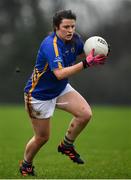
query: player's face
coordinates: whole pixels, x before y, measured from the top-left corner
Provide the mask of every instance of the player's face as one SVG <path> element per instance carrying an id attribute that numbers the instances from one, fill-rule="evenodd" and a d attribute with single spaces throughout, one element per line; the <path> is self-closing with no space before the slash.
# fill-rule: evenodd
<path id="1" fill-rule="evenodd" d="M 59 37 L 64 41 L 68 41 L 71 40 L 75 31 L 75 27 L 76 21 L 73 19 L 63 19 L 60 25 L 59 24 L 59 28 L 56 28 L 56 32 Z"/>

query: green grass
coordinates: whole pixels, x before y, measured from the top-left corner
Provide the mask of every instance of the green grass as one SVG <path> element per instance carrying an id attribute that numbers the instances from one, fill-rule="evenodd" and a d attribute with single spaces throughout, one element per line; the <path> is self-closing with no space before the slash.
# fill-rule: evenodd
<path id="1" fill-rule="evenodd" d="M 65 156 L 57 153 L 57 146 L 63 137 L 69 122 L 71 118 L 71 115 L 61 111 L 56 111 L 54 116 L 52 120 L 51 135 L 50 141 L 45 145 L 37 155 L 34 161 L 35 169 L 37 173 L 37 177 L 33 178 L 46 179 L 91 179 L 117 179 L 124 179 L 131 178 L 131 111 L 131 107 L 113 107 L 107 106 L 105 107 L 93 106 L 93 117 L 85 130 L 81 134 L 78 138 L 76 142 L 76 146 L 78 151 L 84 159 L 86 161 L 85 165 L 79 165 L 75 164 L 71 161 Z M 18 178 L 22 178 L 18 171 L 18 163 L 23 157 L 24 148 L 26 143 L 33 134 L 29 120 L 27 115 L 24 110 L 24 106 L 1 106 L 0 111 L 0 177 L 5 179 L 9 178 L 14 179 Z"/>

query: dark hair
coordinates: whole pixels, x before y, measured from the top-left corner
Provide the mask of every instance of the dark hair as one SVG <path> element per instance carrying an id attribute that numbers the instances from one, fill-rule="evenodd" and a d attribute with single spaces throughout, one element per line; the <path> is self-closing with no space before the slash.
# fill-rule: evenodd
<path id="1" fill-rule="evenodd" d="M 72 19 L 76 20 L 76 16 L 75 13 L 74 13 L 70 10 L 62 10 L 58 11 L 54 14 L 53 19 L 53 30 L 56 31 L 56 27 L 60 28 L 59 27 L 59 26 L 62 20 L 65 19 Z"/>

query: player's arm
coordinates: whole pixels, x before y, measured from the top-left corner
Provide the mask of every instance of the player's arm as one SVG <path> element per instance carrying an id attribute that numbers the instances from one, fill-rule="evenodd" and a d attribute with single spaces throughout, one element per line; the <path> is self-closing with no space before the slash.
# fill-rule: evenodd
<path id="1" fill-rule="evenodd" d="M 58 79 L 60 80 L 68 77 L 72 75 L 77 73 L 83 69 L 83 62 L 82 61 L 72 66 L 63 68 L 61 69 L 56 69 L 53 71 L 55 75 L 57 78 Z M 76 59 L 81 60 L 86 58 L 86 57 L 85 53 L 84 52 L 82 53 L 76 57 L 78 58 Z"/>
<path id="2" fill-rule="evenodd" d="M 62 80 L 60 79 L 66 78 L 72 75 L 77 73 L 83 69 L 83 63 L 81 62 L 78 63 L 72 66 L 63 68 L 61 69 L 56 69 L 55 68 L 54 73 L 57 78 L 57 79 Z M 86 58 L 86 57 L 85 53 L 82 53 L 76 57 L 80 60 Z"/>
<path id="3" fill-rule="evenodd" d="M 60 80 L 68 77 L 72 75 L 77 73 L 83 69 L 83 63 L 81 62 L 78 63 L 72 66 L 63 68 L 61 69 L 54 69 L 54 71 L 53 71 L 58 80 Z"/>
<path id="4" fill-rule="evenodd" d="M 94 56 L 94 51 L 96 50 L 92 49 L 88 56 L 82 61 L 72 66 L 59 69 L 54 69 L 54 71 L 53 71 L 55 75 L 57 78 L 58 79 L 60 80 L 66 78 L 79 72 L 83 69 L 85 69 L 85 68 L 100 64 L 104 64 L 105 62 L 106 56 L 102 55 L 98 55 Z"/>

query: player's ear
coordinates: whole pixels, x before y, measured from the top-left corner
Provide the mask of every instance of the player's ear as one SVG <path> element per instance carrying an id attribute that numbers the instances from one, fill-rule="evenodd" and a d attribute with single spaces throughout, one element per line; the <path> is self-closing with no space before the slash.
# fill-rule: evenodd
<path id="1" fill-rule="evenodd" d="M 56 31 L 59 30 L 59 29 L 56 25 L 55 28 Z"/>
<path id="2" fill-rule="evenodd" d="M 55 32 L 59 29 L 58 28 L 57 26 L 53 26 L 54 33 Z"/>

